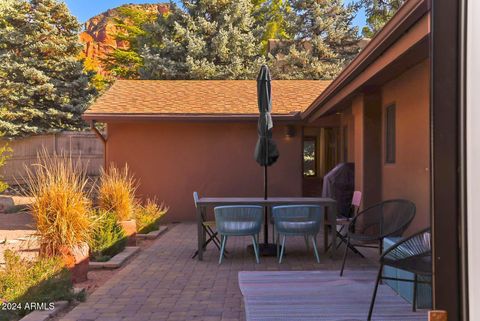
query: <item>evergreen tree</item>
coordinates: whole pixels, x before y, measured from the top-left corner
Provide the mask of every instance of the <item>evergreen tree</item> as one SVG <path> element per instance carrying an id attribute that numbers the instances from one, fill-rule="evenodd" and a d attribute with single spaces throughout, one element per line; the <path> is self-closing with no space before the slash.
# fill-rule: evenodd
<path id="1" fill-rule="evenodd" d="M 290 12 L 291 9 L 288 0 L 253 0 L 253 13 L 255 20 L 261 31 L 260 35 L 262 43 L 262 53 L 266 54 L 268 49 L 267 46 L 269 40 L 272 39 L 281 40 L 290 39 L 292 35 L 288 34 L 287 29 L 288 30 L 286 17 Z"/>
<path id="2" fill-rule="evenodd" d="M 345 6 L 342 0 L 291 0 L 290 5 L 292 9 L 288 16 L 288 34 L 294 35 L 293 40 L 281 43 L 275 51 L 269 56 L 272 69 L 273 77 L 279 79 L 332 79 L 339 73 L 346 63 L 350 61 L 358 52 L 358 29 L 351 24 L 357 9 L 356 5 Z"/>
<path id="3" fill-rule="evenodd" d="M 251 13 L 253 8 L 250 0 L 182 0 L 184 10 L 172 4 L 170 14 L 162 16 L 148 29 L 154 42 L 147 42 L 142 53 L 145 67 L 141 69 L 141 77 L 149 79 L 251 79 L 255 77 L 259 67 L 265 61 L 261 55 L 261 42 L 258 36 L 259 31 L 255 26 L 255 21 Z"/>
<path id="4" fill-rule="evenodd" d="M 386 22 L 388 22 L 405 1 L 406 0 L 361 0 L 361 3 L 365 10 L 367 18 L 367 26 L 363 27 L 362 33 L 364 36 L 370 38 L 383 27 Z"/>
<path id="5" fill-rule="evenodd" d="M 132 79 L 139 78 L 139 70 L 143 65 L 143 59 L 140 54 L 140 47 L 141 39 L 147 37 L 147 32 L 144 27 L 148 23 L 154 22 L 158 16 L 158 12 L 151 11 L 138 6 L 127 5 L 118 8 L 118 15 L 115 19 L 116 26 L 119 31 L 114 35 L 116 40 L 123 41 L 128 44 L 128 48 L 116 48 L 113 52 L 108 54 L 105 60 L 106 65 L 106 69 L 112 72 L 113 76 L 126 79 Z"/>
<path id="6" fill-rule="evenodd" d="M 69 12 L 65 4 L 54 0 L 16 0 L 3 3 L 0 13 L 0 80 L 0 132 L 4 132 L 6 136 L 19 136 L 64 130 L 73 130 L 86 126 L 80 117 L 94 93 L 89 83 L 89 77 L 83 70 L 83 63 L 77 59 L 82 48 L 78 40 L 80 26 L 76 19 Z"/>

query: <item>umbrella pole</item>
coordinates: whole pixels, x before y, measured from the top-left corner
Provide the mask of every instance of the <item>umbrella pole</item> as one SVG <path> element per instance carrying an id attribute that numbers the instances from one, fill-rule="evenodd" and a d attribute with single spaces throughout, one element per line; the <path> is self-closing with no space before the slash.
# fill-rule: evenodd
<path id="1" fill-rule="evenodd" d="M 265 209 L 264 218 L 265 222 L 264 227 L 264 243 L 268 245 L 268 208 L 266 205 Z M 264 199 L 267 200 L 268 196 L 268 182 L 267 167 L 265 164 L 264 169 Z"/>

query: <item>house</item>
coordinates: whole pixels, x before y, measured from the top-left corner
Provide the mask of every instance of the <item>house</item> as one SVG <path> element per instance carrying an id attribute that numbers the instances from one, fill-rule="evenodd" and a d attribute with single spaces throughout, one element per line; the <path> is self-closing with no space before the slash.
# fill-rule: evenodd
<path id="1" fill-rule="evenodd" d="M 272 82 L 274 137 L 280 149 L 280 159 L 270 170 L 270 196 L 320 196 L 323 175 L 340 161 L 354 162 L 356 189 L 363 191 L 365 207 L 386 198 L 405 198 L 414 201 L 417 206 L 417 215 L 411 227 L 412 231 L 429 225 L 430 174 L 429 169 L 429 63 L 428 54 L 429 18 L 428 7 L 425 1 L 408 1 L 393 18 L 343 71 L 334 81 L 285 80 Z M 119 80 L 85 112 L 84 117 L 89 122 L 103 122 L 107 124 L 106 151 L 106 164 L 128 164 L 139 181 L 138 193 L 143 197 L 157 197 L 171 207 L 170 220 L 194 220 L 194 214 L 190 200 L 192 191 L 211 196 L 262 196 L 263 181 L 262 170 L 253 160 L 253 151 L 257 138 L 256 125 L 258 114 L 256 95 L 256 82 L 247 80 L 159 81 Z M 313 148 L 313 162 L 303 156 Z"/>
<path id="2" fill-rule="evenodd" d="M 341 161 L 354 161 L 356 171 L 356 187 L 364 192 L 364 207 L 384 198 L 403 197 L 412 199 L 417 204 L 417 215 L 407 234 L 426 225 L 432 226 L 433 296 L 434 308 L 448 311 L 448 320 L 476 320 L 480 314 L 477 303 L 479 286 L 478 267 L 479 222 L 477 214 L 479 183 L 478 123 L 480 119 L 477 105 L 480 100 L 478 55 L 480 51 L 477 41 L 479 4 L 472 0 L 408 0 L 385 26 L 335 80 L 318 91 L 313 99 L 294 109 L 297 114 L 275 115 L 275 135 L 283 156 L 273 168 L 272 195 L 316 195 L 323 174 L 331 164 Z M 146 114 L 134 121 L 121 112 L 123 101 L 102 112 L 99 100 L 84 116 L 93 124 L 97 121 L 106 122 L 108 130 L 107 161 L 122 163 L 131 160 L 148 162 L 149 153 L 159 156 L 172 153 L 173 148 L 161 153 L 157 147 L 134 137 L 135 129 L 144 125 L 152 131 L 161 132 L 160 126 L 172 127 L 186 117 L 176 114 L 153 121 Z M 195 175 L 207 177 L 206 183 L 193 187 L 206 195 L 262 194 L 256 187 L 260 182 L 260 169 L 237 159 L 240 153 L 227 159 L 221 167 L 205 173 L 209 161 L 216 165 L 226 155 L 206 157 L 201 147 L 202 153 L 191 158 L 197 170 Z M 188 120 L 193 132 L 200 134 L 199 129 L 221 124 L 224 133 L 232 134 L 244 126 L 255 127 L 247 121 L 247 115 L 197 115 L 196 121 Z M 226 168 L 244 180 L 251 179 L 248 186 L 240 188 L 237 181 L 227 176 L 228 189 L 213 190 L 208 183 L 226 177 L 218 172 Z M 178 179 L 174 182 L 187 197 L 182 201 L 190 204 L 190 187 L 185 183 L 192 171 L 177 174 L 178 170 L 172 175 Z M 158 174 L 162 164 L 158 160 L 158 166 L 144 172 L 137 173 L 138 177 L 164 185 Z M 254 137 L 247 142 L 241 141 L 237 148 L 252 153 Z M 182 141 L 174 149 L 178 159 L 185 158 L 186 152 L 180 148 Z M 123 151 L 115 151 L 123 138 L 127 143 Z M 302 160 L 303 147 L 308 147 L 307 157 Z M 290 142 L 294 142 L 295 148 L 286 148 Z M 206 142 L 195 136 L 203 143 L 199 146 L 206 148 Z M 316 152 L 311 162 L 311 148 Z M 140 149 L 146 150 L 138 155 L 133 155 Z M 274 86 L 274 96 L 280 91 Z M 222 150 L 229 144 L 223 143 Z"/>
<path id="3" fill-rule="evenodd" d="M 151 197 L 165 202 L 170 208 L 168 219 L 172 221 L 195 220 L 192 192 L 197 190 L 201 195 L 218 196 L 254 196 L 263 195 L 263 170 L 254 160 L 254 149 L 258 137 L 257 130 L 258 111 L 256 81 L 252 80 L 231 81 L 159 81 L 119 80 L 84 113 L 84 119 L 93 122 L 103 122 L 107 124 L 107 134 L 105 138 L 105 161 L 107 165 L 113 163 L 118 166 L 128 163 L 139 184 L 138 195 L 144 198 Z M 274 137 L 281 153 L 279 160 L 270 170 L 270 195 L 277 196 L 287 195 L 302 196 L 302 137 L 301 114 L 329 84 L 329 81 L 309 81 L 287 80 L 272 82 Z"/>

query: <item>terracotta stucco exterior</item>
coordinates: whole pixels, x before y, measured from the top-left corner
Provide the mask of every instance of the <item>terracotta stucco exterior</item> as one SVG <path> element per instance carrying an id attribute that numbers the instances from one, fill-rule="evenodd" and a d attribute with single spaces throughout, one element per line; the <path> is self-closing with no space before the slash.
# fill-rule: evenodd
<path id="1" fill-rule="evenodd" d="M 195 220 L 195 214 L 192 195 L 192 191 L 198 191 L 201 196 L 263 196 L 263 169 L 254 161 L 253 154 L 257 138 L 256 123 L 252 122 L 235 123 L 217 122 L 206 123 L 190 122 L 131 122 L 125 123 L 113 122 L 108 124 L 108 138 L 106 146 L 106 162 L 121 166 L 127 163 L 140 184 L 137 193 L 139 198 L 155 197 L 171 208 L 166 220 L 171 221 Z M 274 128 L 274 136 L 280 152 L 280 158 L 269 170 L 269 195 L 274 196 L 302 196 L 301 129 L 297 127 L 295 137 L 285 137 L 285 126 L 277 123 Z"/>
<path id="2" fill-rule="evenodd" d="M 398 77 L 384 85 L 382 89 L 382 102 L 383 120 L 385 120 L 385 108 L 391 104 L 395 104 L 396 108 L 396 160 L 394 164 L 385 164 L 385 143 L 383 140 L 382 179 L 382 198 L 386 199 L 399 197 L 411 200 L 416 204 L 417 214 L 410 228 L 411 232 L 430 225 L 430 150 L 429 81 L 429 60 L 425 61 L 408 70 Z"/>
<path id="3" fill-rule="evenodd" d="M 401 198 L 410 200 L 415 203 L 417 210 L 416 216 L 410 227 L 408 232 L 413 232 L 430 225 L 430 172 L 429 165 L 430 161 L 429 108 L 429 60 L 424 60 L 368 94 L 358 94 L 351 102 L 350 106 L 341 112 L 341 126 L 347 126 L 348 144 L 348 160 L 355 163 L 355 189 L 363 192 L 362 208 L 365 208 L 385 199 Z M 395 124 L 396 144 L 396 158 L 394 163 L 386 163 L 385 156 L 386 152 L 385 131 L 385 109 L 393 103 L 396 107 L 396 120 Z"/>

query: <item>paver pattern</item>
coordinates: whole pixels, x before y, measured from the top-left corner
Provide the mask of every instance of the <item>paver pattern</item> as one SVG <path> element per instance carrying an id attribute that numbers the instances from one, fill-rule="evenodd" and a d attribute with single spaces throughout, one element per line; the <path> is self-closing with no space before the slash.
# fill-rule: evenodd
<path id="1" fill-rule="evenodd" d="M 316 263 L 311 249 L 307 254 L 303 238 L 287 239 L 286 255 L 281 266 L 273 257 L 262 257 L 259 265 L 255 263 L 254 256 L 245 249 L 250 242 L 250 238 L 232 237 L 227 245 L 228 256 L 221 265 L 218 265 L 218 250 L 211 245 L 204 254 L 204 261 L 190 259 L 196 248 L 196 225 L 187 223 L 174 225 L 151 246 L 142 252 L 130 263 L 91 295 L 86 302 L 82 303 L 61 319 L 67 321 L 106 321 L 129 320 L 135 321 L 152 320 L 178 320 L 231 321 L 244 320 L 243 300 L 238 284 L 238 271 L 254 270 L 339 270 L 341 262 L 341 253 L 333 260 L 323 253 L 320 264 Z M 361 258 L 352 254 L 346 266 L 350 269 L 370 271 L 376 268 L 372 260 Z M 371 296 L 371 288 L 367 288 L 365 295 Z M 373 251 L 368 255 L 375 256 Z"/>

